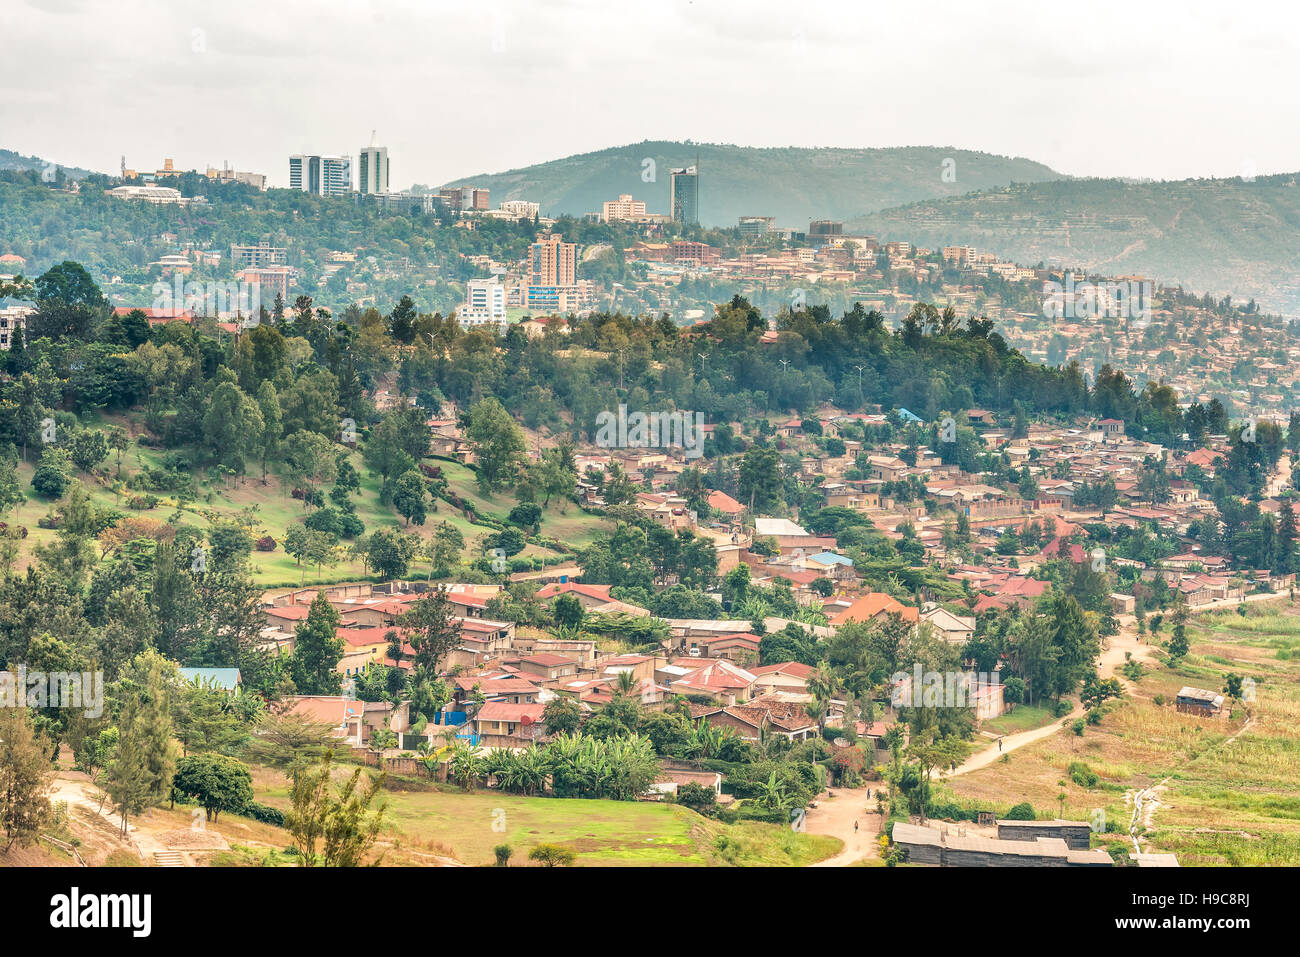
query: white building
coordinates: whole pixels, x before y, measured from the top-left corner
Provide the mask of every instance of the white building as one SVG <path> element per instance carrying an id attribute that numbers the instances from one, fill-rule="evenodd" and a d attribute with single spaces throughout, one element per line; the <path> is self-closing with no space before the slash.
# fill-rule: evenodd
<path id="1" fill-rule="evenodd" d="M 300 154 L 289 157 L 289 168 L 290 188 L 323 196 L 340 196 L 352 192 L 351 156 Z"/>
<path id="2" fill-rule="evenodd" d="M 492 323 L 504 328 L 506 320 L 505 288 L 497 278 L 470 280 L 467 284 L 467 293 L 466 302 L 457 313 L 458 322 L 463 327 L 472 327 L 481 326 Z"/>
<path id="3" fill-rule="evenodd" d="M 540 203 L 521 200 L 509 200 L 500 202 L 499 210 L 509 218 L 534 220 L 540 216 Z"/>
<path id="4" fill-rule="evenodd" d="M 35 312 L 35 307 L 19 305 L 6 308 L 0 308 L 0 350 L 8 350 L 17 331 L 24 328 L 28 316 Z"/>
<path id="5" fill-rule="evenodd" d="M 361 149 L 358 164 L 358 190 L 364 194 L 387 194 L 389 190 L 389 179 L 390 169 L 387 148 L 376 145 L 373 131 L 370 145 Z"/>

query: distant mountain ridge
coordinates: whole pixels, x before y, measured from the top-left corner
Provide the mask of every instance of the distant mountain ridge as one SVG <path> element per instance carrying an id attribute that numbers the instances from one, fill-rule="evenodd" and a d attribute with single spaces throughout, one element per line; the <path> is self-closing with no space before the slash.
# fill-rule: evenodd
<path id="1" fill-rule="evenodd" d="M 910 241 L 931 248 L 952 244 L 971 245 L 1026 265 L 1076 266 L 1111 275 L 1140 274 L 1157 281 L 1244 300 L 1253 297 L 1268 309 L 1300 314 L 1300 173 L 1256 177 L 1252 182 L 1238 178 L 1134 182 L 1115 179 L 1069 179 L 996 188 L 959 197 L 925 200 L 860 216 L 846 223 L 845 230 Z"/>
<path id="2" fill-rule="evenodd" d="M 670 170 L 700 163 L 699 203 L 701 223 L 706 226 L 735 226 L 740 215 L 773 216 L 781 226 L 803 228 L 813 219 L 839 220 L 903 204 L 1025 182 L 1058 179 L 1061 175 L 1042 164 L 1029 160 L 945 147 L 903 147 L 868 149 L 778 147 L 765 148 L 669 141 L 647 141 L 554 160 L 505 172 L 464 177 L 446 185 L 473 185 L 490 188 L 493 205 L 506 198 L 539 201 L 543 215 L 600 213 L 603 202 L 627 193 L 646 202 L 649 213 L 668 213 Z"/>
<path id="3" fill-rule="evenodd" d="M 42 171 L 50 167 L 54 167 L 61 170 L 70 179 L 81 180 L 93 172 L 82 168 L 65 166 L 34 156 L 23 156 L 13 151 L 5 149 L 0 149 L 0 170 L 33 170 Z"/>

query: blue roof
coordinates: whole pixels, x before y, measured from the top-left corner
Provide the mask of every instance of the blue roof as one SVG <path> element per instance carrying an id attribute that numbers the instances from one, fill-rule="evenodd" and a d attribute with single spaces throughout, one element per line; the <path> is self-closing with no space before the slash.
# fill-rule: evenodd
<path id="1" fill-rule="evenodd" d="M 240 673 L 238 668 L 183 667 L 178 670 L 186 680 L 211 685 L 226 691 L 236 691 L 240 681 Z"/>
<path id="2" fill-rule="evenodd" d="M 811 559 L 824 563 L 834 562 L 849 567 L 853 567 L 854 563 L 851 558 L 831 552 L 824 552 L 811 556 Z"/>
<path id="3" fill-rule="evenodd" d="M 899 417 L 905 421 L 919 423 L 923 423 L 923 420 L 905 408 L 900 407 L 898 410 Z"/>

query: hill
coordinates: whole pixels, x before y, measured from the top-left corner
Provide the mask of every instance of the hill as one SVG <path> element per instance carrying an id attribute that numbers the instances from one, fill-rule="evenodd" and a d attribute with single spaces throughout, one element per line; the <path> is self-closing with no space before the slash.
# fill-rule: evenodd
<path id="1" fill-rule="evenodd" d="M 34 156 L 23 156 L 10 150 L 0 149 L 0 170 L 33 170 L 42 171 L 50 167 L 58 169 L 68 178 L 76 180 L 82 179 L 91 174 L 91 171 L 82 168 L 62 166 L 42 158 Z"/>
<path id="2" fill-rule="evenodd" d="M 541 203 L 543 215 L 599 213 L 602 203 L 626 192 L 647 203 L 648 212 L 667 213 L 669 205 L 669 169 L 693 165 L 699 157 L 701 224 L 708 226 L 733 226 L 742 215 L 775 216 L 779 225 L 805 227 L 810 219 L 841 219 L 901 204 L 1023 182 L 1057 179 L 1060 174 L 1034 161 L 943 147 L 904 147 L 876 149 L 804 148 L 763 148 L 667 141 L 647 141 L 564 158 L 507 172 L 469 176 L 447 185 L 473 185 L 490 188 L 494 204 L 504 199 L 527 199 Z M 944 182 L 944 160 L 953 159 L 953 182 Z M 646 159 L 654 161 L 653 181 L 643 180 Z"/>
<path id="3" fill-rule="evenodd" d="M 857 217 L 844 228 L 936 248 L 948 244 L 972 245 L 1027 265 L 1039 264 L 1077 266 L 1113 275 L 1140 274 L 1157 281 L 1243 300 L 1254 297 L 1266 308 L 1300 312 L 1300 204 L 1299 173 L 1256 177 L 1255 181 L 1203 179 L 1139 183 L 1110 179 L 1061 180 L 1002 187 L 963 196 L 922 201 Z"/>

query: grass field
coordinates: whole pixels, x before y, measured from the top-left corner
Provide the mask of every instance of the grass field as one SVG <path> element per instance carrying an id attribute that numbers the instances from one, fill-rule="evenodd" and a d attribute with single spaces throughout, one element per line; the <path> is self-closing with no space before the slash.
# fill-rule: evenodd
<path id="1" fill-rule="evenodd" d="M 1113 827 L 1126 832 L 1132 815 L 1131 791 L 1165 782 L 1149 829 L 1143 835 L 1144 849 L 1174 852 L 1184 865 L 1300 865 L 1300 654 L 1300 609 L 1282 603 L 1251 605 L 1245 618 L 1228 609 L 1190 618 L 1187 629 L 1191 652 L 1175 670 L 1163 662 L 1151 665 L 1128 697 L 1111 705 L 1100 726 L 1089 726 L 1081 738 L 1067 730 L 1025 747 L 986 768 L 945 782 L 945 788 L 959 801 L 988 803 L 1001 807 L 1028 799 L 1040 813 L 1086 820 L 1099 808 Z M 1254 680 L 1254 700 L 1238 706 L 1230 717 L 1211 719 L 1176 712 L 1172 699 L 1183 685 L 1221 691 L 1229 672 Z M 1099 783 L 1091 789 L 1076 784 L 1067 771 L 1071 762 L 1081 762 L 1098 775 Z M 1247 709 L 1252 721 L 1235 741 L 1227 741 L 1245 726 Z M 1110 841 L 1127 843 L 1120 833 L 1105 835 Z"/>
<path id="2" fill-rule="evenodd" d="M 290 497 L 291 485 L 272 472 L 263 483 L 259 464 L 250 462 L 248 475 L 241 479 L 227 479 L 198 470 L 198 497 L 183 508 L 180 521 L 203 529 L 214 521 L 236 517 L 246 509 L 254 509 L 257 537 L 268 534 L 282 544 L 288 528 L 307 514 L 301 502 Z M 268 587 L 359 579 L 363 574 L 363 565 L 345 556 L 346 539 L 332 568 L 301 567 L 279 547 L 270 552 L 253 551 L 250 560 L 254 581 Z M 136 493 L 117 483 L 117 455 L 113 452 L 92 474 L 76 473 L 97 506 L 168 522 L 179 507 L 175 498 L 167 493 L 155 493 L 160 503 L 153 509 L 137 511 L 127 508 L 127 498 Z M 553 501 L 544 512 L 540 535 L 562 541 L 564 553 L 588 546 L 610 526 L 604 519 L 582 511 L 575 503 Z M 482 516 L 504 520 L 517 501 L 508 491 L 485 497 L 479 490 L 472 470 L 462 464 L 438 460 L 452 491 L 473 504 Z M 357 514 L 369 533 L 379 528 L 405 528 L 400 515 L 379 502 L 380 479 L 368 474 L 359 452 L 353 452 L 349 460 L 361 477 L 361 493 L 353 498 Z M 42 499 L 29 489 L 34 467 L 31 463 L 18 467 L 19 480 L 29 498 L 6 519 L 29 528 L 21 562 L 28 560 L 35 545 L 52 542 L 56 533 L 37 524 L 54 503 Z M 442 501 L 431 501 L 425 526 L 410 526 L 407 531 L 427 538 L 442 520 L 456 527 L 465 538 L 467 559 L 482 554 L 480 540 L 495 530 L 471 523 L 459 510 Z M 132 442 L 121 458 L 123 482 L 146 467 L 161 468 L 164 452 Z M 561 553 L 530 543 L 522 554 L 526 557 L 548 557 Z M 138 433 L 143 426 L 138 418 L 111 420 Z M 410 569 L 412 578 L 431 572 L 427 565 Z"/>
<path id="3" fill-rule="evenodd" d="M 526 864 L 529 850 L 541 843 L 560 844 L 577 852 L 576 865 L 615 866 L 802 866 L 833 855 L 843 847 L 835 837 L 798 833 L 777 825 L 746 822 L 729 825 L 705 818 L 685 808 L 661 803 L 523 797 L 496 792 L 432 789 L 413 791 L 391 791 L 386 794 L 388 822 L 384 839 L 391 844 L 386 860 L 392 863 L 420 863 L 416 855 L 433 853 L 475 866 L 493 863 L 495 846 L 508 843 L 514 850 L 513 864 Z M 281 776 L 259 768 L 254 781 L 258 801 L 282 808 L 288 807 L 287 788 Z M 352 773 L 342 767 L 336 774 Z"/>
<path id="4" fill-rule="evenodd" d="M 980 730 L 1001 735 L 1013 734 L 1038 728 L 1057 720 L 1049 708 L 1034 705 L 1018 704 L 1012 711 L 993 719 L 980 722 Z"/>

